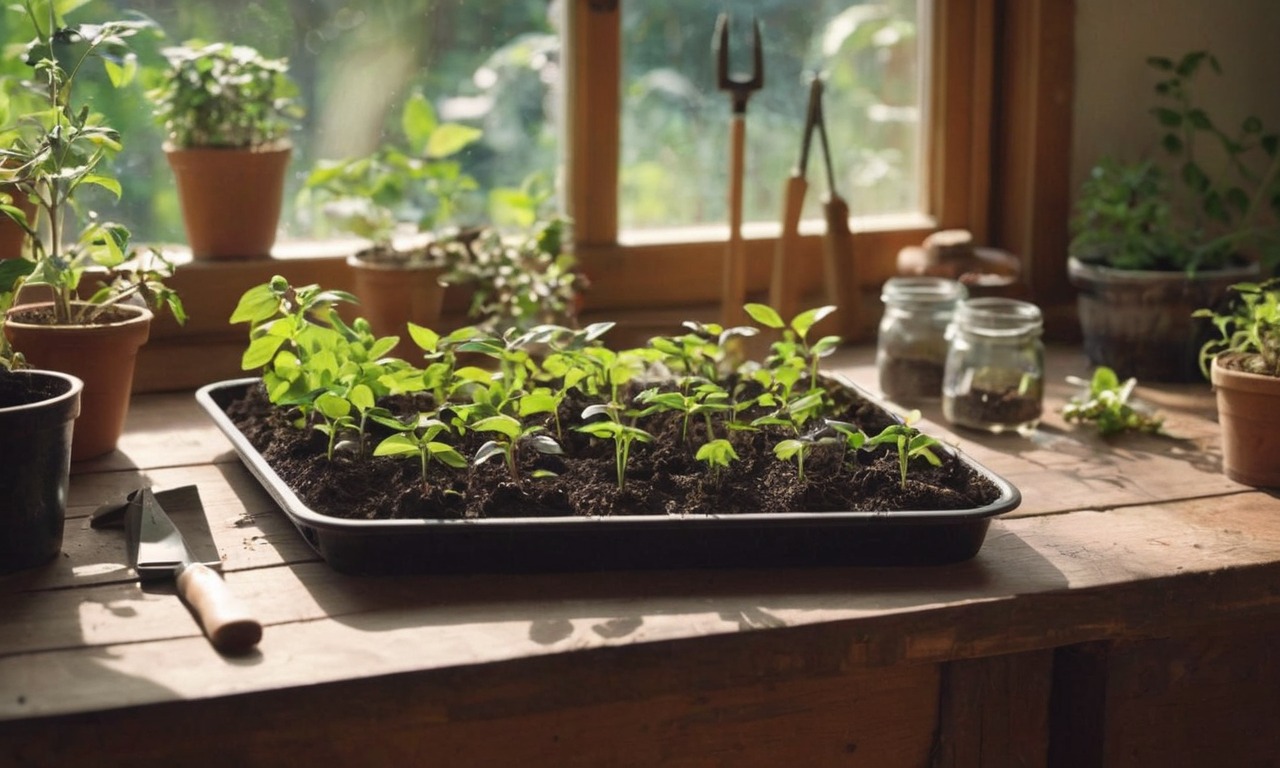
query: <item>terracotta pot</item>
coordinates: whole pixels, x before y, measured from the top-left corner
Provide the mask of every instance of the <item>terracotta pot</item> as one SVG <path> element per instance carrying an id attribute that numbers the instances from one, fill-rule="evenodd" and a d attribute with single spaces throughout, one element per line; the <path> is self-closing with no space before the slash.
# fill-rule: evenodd
<path id="1" fill-rule="evenodd" d="M 357 255 L 348 257 L 348 264 L 353 269 L 355 295 L 361 300 L 357 313 L 368 320 L 376 336 L 399 336 L 402 340 L 407 339 L 406 323 L 410 322 L 433 329 L 439 324 L 446 288 L 438 282 L 445 270 L 443 266 L 408 265 L 400 263 L 372 261 Z"/>
<path id="2" fill-rule="evenodd" d="M 1216 357 L 1210 371 L 1215 391 L 1222 437 L 1223 473 L 1231 479 L 1247 485 L 1259 487 L 1280 487 L 1280 378 L 1239 371 L 1223 367 Z"/>
<path id="3" fill-rule="evenodd" d="M 285 174 L 291 155 L 291 147 L 286 145 L 275 149 L 165 148 L 166 156 L 176 179 L 187 238 L 194 258 L 203 260 L 268 258 L 275 241 L 282 207 Z"/>
<path id="4" fill-rule="evenodd" d="M 77 423 L 71 458 L 75 461 L 92 458 L 114 450 L 122 432 L 130 398 L 137 351 L 147 340 L 153 315 L 149 309 L 135 306 L 119 306 L 126 319 L 102 324 L 65 326 L 41 324 L 30 320 L 47 311 L 49 304 L 36 304 L 11 308 L 8 313 L 4 331 L 16 350 L 20 351 L 34 367 L 68 373 L 83 380 L 82 414 Z"/>
<path id="5" fill-rule="evenodd" d="M 33 370 L 11 372 L 0 369 L 0 488 L 4 489 L 0 504 L 0 573 L 36 566 L 55 558 L 61 549 L 69 481 L 69 471 L 74 421 L 79 413 L 83 383 L 77 378 L 60 372 Z"/>
<path id="6" fill-rule="evenodd" d="M 1088 264 L 1071 257 L 1069 261 L 1069 280 L 1079 289 L 1078 308 L 1085 353 L 1093 365 L 1105 365 L 1114 369 L 1121 378 L 1136 377 L 1141 381 L 1190 382 L 1202 380 L 1199 364 L 1199 351 L 1204 342 L 1215 335 L 1210 322 L 1191 318 L 1196 309 L 1215 306 L 1232 284 L 1257 277 L 1260 271 L 1256 264 L 1240 268 L 1202 271 L 1191 277 L 1181 272 L 1123 270 Z"/>
<path id="7" fill-rule="evenodd" d="M 27 238 L 26 232 L 7 215 L 0 213 L 0 259 L 20 258 L 23 253 L 23 248 Z M 15 204 L 25 212 L 29 222 L 33 220 L 36 214 L 35 206 L 21 198 L 12 184 L 2 184 L 0 188 L 0 193 L 6 194 L 15 200 Z"/>

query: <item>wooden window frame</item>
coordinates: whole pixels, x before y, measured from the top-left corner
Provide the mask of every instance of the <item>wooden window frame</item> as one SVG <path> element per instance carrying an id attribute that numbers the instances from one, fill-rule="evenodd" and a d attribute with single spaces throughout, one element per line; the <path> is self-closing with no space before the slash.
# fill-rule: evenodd
<path id="1" fill-rule="evenodd" d="M 1024 259 L 1024 292 L 1044 310 L 1049 338 L 1078 338 L 1072 294 L 1066 276 L 1073 54 L 1074 0 L 934 0 L 928 111 L 934 116 L 926 143 L 928 215 L 905 221 L 853 220 L 854 249 L 863 308 L 875 307 L 881 282 L 893 274 L 896 251 L 941 228 L 967 227 L 980 242 L 1010 250 Z M 591 286 L 585 297 L 584 318 L 620 320 L 616 344 L 642 343 L 651 330 L 678 330 L 681 319 L 717 319 L 724 235 L 686 243 L 619 243 L 617 210 L 620 121 L 620 30 L 616 0 L 566 0 L 565 80 L 568 117 L 565 128 L 566 208 L 575 221 L 575 248 Z M 151 340 L 141 351 L 134 391 L 184 389 L 239 375 L 246 330 L 226 323 L 242 291 L 279 273 L 296 284 L 317 283 L 333 288 L 352 287 L 342 243 L 283 243 L 270 260 L 243 262 L 187 262 L 170 283 L 182 296 L 191 318 L 184 328 L 164 314 L 152 325 Z M 776 236 L 747 230 L 748 289 L 764 297 Z M 821 282 L 821 234 L 803 236 L 795 266 L 802 285 L 816 292 Z M 866 309 L 857 332 L 844 334 L 851 341 L 872 341 L 879 312 Z M 446 300 L 446 322 L 462 319 L 468 302 L 464 292 L 451 290 Z"/>
<path id="2" fill-rule="evenodd" d="M 1025 293 L 1042 304 L 1061 304 L 1069 298 L 1065 287 L 1066 217 L 1069 155 L 1074 4 L 1072 0 L 933 0 L 926 151 L 926 213 L 922 216 L 852 220 L 861 294 L 873 295 L 894 272 L 896 252 L 940 228 L 966 228 L 979 242 L 1009 249 L 1023 258 Z M 663 308 L 714 317 L 725 245 L 715 238 L 676 243 L 623 243 L 620 238 L 618 214 L 620 131 L 621 32 L 619 0 L 572 0 L 566 11 L 565 70 L 568 113 L 566 207 L 575 224 L 575 246 L 583 271 L 591 280 L 586 309 L 607 312 L 649 310 L 660 318 Z M 767 291 L 776 235 L 747 233 L 748 291 L 762 297 Z M 795 262 L 801 285 L 816 294 L 821 284 L 821 233 L 805 234 Z M 875 329 L 865 321 L 854 339 L 868 339 Z M 873 324 L 878 313 L 864 313 Z"/>

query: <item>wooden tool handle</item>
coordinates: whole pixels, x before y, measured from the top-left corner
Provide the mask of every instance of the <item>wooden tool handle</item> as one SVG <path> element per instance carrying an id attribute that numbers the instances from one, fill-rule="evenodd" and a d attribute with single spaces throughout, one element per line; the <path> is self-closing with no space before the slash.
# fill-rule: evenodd
<path id="1" fill-rule="evenodd" d="M 824 204 L 827 232 L 824 244 L 824 273 L 828 301 L 838 306 L 838 312 L 840 335 L 849 340 L 855 338 L 859 329 L 861 306 L 858 268 L 853 252 L 853 240 L 849 225 L 849 209 L 847 204 L 839 195 L 832 193 Z"/>
<path id="2" fill-rule="evenodd" d="M 201 625 L 214 647 L 223 653 L 234 654 L 247 652 L 260 642 L 263 630 L 259 621 L 251 616 L 247 608 L 229 589 L 226 584 L 216 572 L 199 562 L 185 567 L 178 575 L 176 581 L 178 592 L 195 613 Z"/>
<path id="3" fill-rule="evenodd" d="M 741 233 L 745 139 L 745 116 L 735 114 L 731 121 L 730 185 L 728 198 L 729 216 L 729 239 L 724 270 L 721 313 L 721 324 L 726 327 L 741 325 L 744 319 L 743 305 L 746 299 L 746 261 Z"/>
<path id="4" fill-rule="evenodd" d="M 797 173 L 789 178 L 785 192 L 781 224 L 782 228 L 775 253 L 771 278 L 769 303 L 779 314 L 785 322 L 789 322 L 798 311 L 799 295 L 799 282 L 796 274 L 799 255 L 799 223 L 808 186 L 806 179 Z"/>

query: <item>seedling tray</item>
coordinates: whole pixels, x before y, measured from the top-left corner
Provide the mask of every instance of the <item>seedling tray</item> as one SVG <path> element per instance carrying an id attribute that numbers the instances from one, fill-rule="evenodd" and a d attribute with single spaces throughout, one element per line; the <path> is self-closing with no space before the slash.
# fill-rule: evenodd
<path id="1" fill-rule="evenodd" d="M 480 572 L 520 572 L 860 565 L 937 565 L 968 560 L 979 552 L 993 517 L 1017 508 L 1022 496 L 1012 484 L 961 453 L 959 458 L 998 487 L 999 495 L 992 503 L 971 509 L 938 511 L 798 512 L 723 515 L 502 518 L 463 520 L 404 519 L 348 520 L 314 512 L 289 488 L 226 414 L 226 407 L 240 398 L 258 379 L 239 379 L 206 385 L 196 393 L 197 401 L 229 439 L 242 460 L 318 554 L 336 571 L 353 574 Z M 854 385 L 842 381 L 870 401 L 876 401 Z"/>

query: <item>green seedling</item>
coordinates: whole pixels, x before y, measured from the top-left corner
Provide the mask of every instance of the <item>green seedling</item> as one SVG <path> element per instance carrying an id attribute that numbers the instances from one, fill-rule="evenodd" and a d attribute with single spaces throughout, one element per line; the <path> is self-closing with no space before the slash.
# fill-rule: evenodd
<path id="1" fill-rule="evenodd" d="M 1247 372 L 1276 377 L 1280 376 L 1280 278 L 1272 278 L 1261 283 L 1243 283 L 1232 286 L 1233 300 L 1228 311 L 1221 314 L 1209 309 L 1199 309 L 1191 316 L 1209 318 L 1220 334 L 1220 338 L 1206 342 L 1199 353 L 1202 373 L 1209 379 L 1210 364 L 1214 357 L 1223 354 L 1232 354 L 1239 366 Z"/>
<path id="2" fill-rule="evenodd" d="M 774 447 L 774 453 L 777 458 L 783 461 L 790 461 L 794 459 L 797 465 L 798 477 L 801 482 L 805 480 L 804 469 L 804 460 L 813 448 L 813 441 L 798 438 L 789 438 L 778 442 Z"/>
<path id="3" fill-rule="evenodd" d="M 1100 365 L 1088 382 L 1075 377 L 1068 377 L 1068 382 L 1080 386 L 1087 386 L 1087 395 L 1073 398 L 1061 408 L 1064 419 L 1070 423 L 1093 424 L 1099 435 L 1106 437 L 1122 433 L 1127 431 L 1157 433 L 1162 430 L 1163 420 L 1157 416 L 1145 413 L 1133 407 L 1129 402 L 1138 381 L 1133 377 L 1122 382 L 1112 368 Z"/>
<path id="4" fill-rule="evenodd" d="M 689 395 L 679 391 L 662 392 L 655 388 L 646 389 L 636 397 L 637 402 L 647 405 L 657 406 L 661 410 L 682 413 L 681 441 L 685 443 L 689 441 L 688 432 L 689 422 L 694 417 L 700 416 L 704 418 L 707 429 L 708 440 L 714 439 L 714 432 L 712 414 L 729 410 L 728 393 L 718 385 L 708 382 L 698 385 Z"/>
<path id="5" fill-rule="evenodd" d="M 740 458 L 728 439 L 718 438 L 705 443 L 698 449 L 695 458 L 706 465 L 713 479 L 718 479 L 721 472 L 729 467 L 735 461 Z"/>
<path id="6" fill-rule="evenodd" d="M 782 332 L 782 338 L 771 345 L 772 354 L 767 363 L 767 367 L 774 368 L 784 365 L 792 365 L 794 360 L 799 360 L 802 368 L 807 369 L 811 389 L 818 386 L 818 373 L 820 360 L 832 354 L 840 346 L 841 340 L 837 335 L 823 337 L 810 346 L 807 341 L 808 334 L 817 323 L 836 310 L 835 306 L 822 306 L 798 313 L 789 323 L 783 321 L 777 311 L 767 305 L 751 303 L 743 307 L 753 320 L 768 328 Z"/>
<path id="7" fill-rule="evenodd" d="M 476 431 L 493 433 L 495 438 L 484 443 L 477 451 L 473 459 L 476 464 L 481 464 L 499 455 L 503 456 L 512 481 L 518 484 L 520 479 L 517 463 L 517 447 L 523 441 L 527 441 L 538 453 L 556 455 L 564 453 L 561 447 L 551 436 L 536 434 L 544 429 L 536 425 L 524 425 L 516 418 L 503 414 L 482 418 L 472 424 L 471 428 Z"/>
<path id="8" fill-rule="evenodd" d="M 853 465 L 857 466 L 857 453 L 866 443 L 868 439 L 867 435 L 855 425 L 847 422 L 826 418 L 825 422 L 828 427 L 839 435 L 845 452 L 845 458 L 853 455 Z"/>
<path id="9" fill-rule="evenodd" d="M 626 470 L 633 442 L 647 443 L 653 441 L 653 435 L 633 424 L 623 423 L 621 411 L 614 404 L 597 404 L 584 409 L 582 419 L 592 419 L 602 415 L 609 416 L 608 420 L 591 422 L 575 428 L 579 431 L 599 438 L 613 440 L 615 445 L 615 458 L 618 489 L 623 490 L 625 486 Z M 632 414 L 632 420 L 640 414 Z"/>
<path id="10" fill-rule="evenodd" d="M 864 447 L 887 444 L 895 448 L 898 454 L 900 471 L 900 487 L 905 489 L 910 460 L 921 457 L 934 466 L 941 466 L 941 459 L 930 449 L 940 444 L 937 440 L 921 432 L 912 425 L 920 419 L 920 411 L 912 411 L 901 424 L 893 424 L 887 427 L 879 434 L 866 440 Z"/>
<path id="11" fill-rule="evenodd" d="M 419 457 L 424 493 L 428 488 L 428 466 L 433 459 L 456 469 L 461 469 L 467 467 L 467 461 L 453 446 L 436 438 L 448 430 L 447 425 L 438 419 L 427 418 L 421 420 L 416 428 L 390 435 L 377 445 L 373 452 L 373 456 L 389 456 L 402 457 L 415 456 Z"/>

